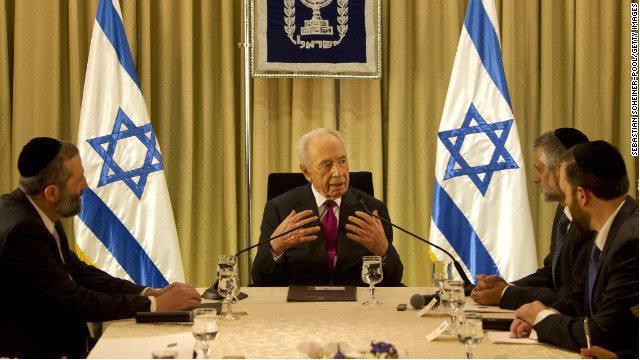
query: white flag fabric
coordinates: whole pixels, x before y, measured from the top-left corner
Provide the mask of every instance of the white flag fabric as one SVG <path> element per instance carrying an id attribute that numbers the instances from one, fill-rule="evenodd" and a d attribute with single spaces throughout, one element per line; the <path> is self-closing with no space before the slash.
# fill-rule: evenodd
<path id="1" fill-rule="evenodd" d="M 164 173 L 161 154 L 141 91 L 124 29 L 118 0 L 100 0 L 91 41 L 80 117 L 78 144 L 89 188 L 82 195 L 82 211 L 74 222 L 77 248 L 96 266 L 114 276 L 129 279 L 140 285 L 158 288 L 175 281 L 185 282 L 176 229 Z"/>
<path id="2" fill-rule="evenodd" d="M 430 232 L 430 240 L 461 259 L 469 277 L 479 274 L 499 274 L 510 282 L 531 273 L 538 267 L 521 147 L 503 69 L 495 4 L 493 0 L 470 0 L 457 50 L 438 135 L 434 196 Z M 434 256 L 445 261 L 448 256 L 433 247 Z"/>

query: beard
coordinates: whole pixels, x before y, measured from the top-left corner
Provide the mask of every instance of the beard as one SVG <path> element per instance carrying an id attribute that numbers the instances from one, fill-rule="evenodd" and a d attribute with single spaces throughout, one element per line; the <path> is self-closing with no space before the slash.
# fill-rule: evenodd
<path id="1" fill-rule="evenodd" d="M 548 187 L 545 191 L 540 184 L 538 184 L 541 192 L 542 196 L 544 202 L 559 202 L 564 199 L 564 194 L 555 180 L 554 174 L 551 172 L 549 176 Z"/>
<path id="2" fill-rule="evenodd" d="M 59 214 L 66 218 L 74 216 L 80 213 L 82 208 L 81 199 L 82 192 L 76 196 L 72 196 L 67 193 L 67 191 L 61 188 L 60 198 L 58 200 L 55 205 L 55 211 Z"/>
<path id="3" fill-rule="evenodd" d="M 542 196 L 544 202 L 559 202 L 562 198 L 562 192 L 557 189 L 549 189 L 546 191 L 540 187 L 540 189 Z"/>
<path id="4" fill-rule="evenodd" d="M 572 223 L 582 232 L 586 232 L 591 231 L 590 226 L 590 215 L 581 209 L 577 202 L 577 200 L 574 196 L 569 206 L 569 210 L 572 216 Z"/>

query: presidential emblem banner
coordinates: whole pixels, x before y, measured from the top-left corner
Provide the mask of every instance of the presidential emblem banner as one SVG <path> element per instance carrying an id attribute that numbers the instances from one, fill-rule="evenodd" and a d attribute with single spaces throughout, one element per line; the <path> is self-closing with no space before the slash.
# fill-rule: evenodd
<path id="1" fill-rule="evenodd" d="M 184 277 L 175 223 L 165 179 L 161 153 L 141 91 L 124 29 L 118 0 L 100 0 L 92 34 L 81 109 L 78 137 L 78 145 L 89 187 L 82 193 L 82 211 L 74 220 L 76 239 L 76 250 L 80 258 L 117 277 L 129 279 L 140 285 L 158 288 L 175 281 L 184 282 Z"/>
<path id="2" fill-rule="evenodd" d="M 380 0 L 253 0 L 252 7 L 252 37 L 254 46 L 252 48 L 252 76 L 361 77 L 379 78 L 381 73 L 380 8 Z"/>
<path id="3" fill-rule="evenodd" d="M 434 198 L 429 239 L 461 259 L 469 277 L 479 274 L 498 274 L 510 282 L 531 273 L 538 267 L 532 223 L 528 199 L 523 157 L 517 128 L 513 113 L 502 62 L 497 18 L 494 0 L 470 0 L 458 46 L 437 139 Z M 447 259 L 446 255 L 434 248 L 433 253 L 440 259 Z"/>

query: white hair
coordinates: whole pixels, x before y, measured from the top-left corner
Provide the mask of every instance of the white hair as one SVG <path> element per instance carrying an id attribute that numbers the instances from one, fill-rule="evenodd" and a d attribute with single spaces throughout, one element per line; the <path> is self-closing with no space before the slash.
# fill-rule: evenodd
<path id="1" fill-rule="evenodd" d="M 299 141 L 297 146 L 297 150 L 301 164 L 307 167 L 311 166 L 309 162 L 308 145 L 309 141 L 315 136 L 319 134 L 329 134 L 333 135 L 340 140 L 344 148 L 346 154 L 346 146 L 344 141 L 340 132 L 334 129 L 326 128 L 320 128 L 309 132 L 302 136 Z"/>

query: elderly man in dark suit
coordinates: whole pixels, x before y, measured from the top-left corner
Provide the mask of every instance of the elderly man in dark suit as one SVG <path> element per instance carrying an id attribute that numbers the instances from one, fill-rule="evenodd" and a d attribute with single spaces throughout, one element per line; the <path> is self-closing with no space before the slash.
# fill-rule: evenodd
<path id="1" fill-rule="evenodd" d="M 383 259 L 383 280 L 380 285 L 399 285 L 402 279 L 403 267 L 398 254 L 392 244 L 393 233 L 391 226 L 367 214 L 362 202 L 376 215 L 388 219 L 389 215 L 384 203 L 365 193 L 349 187 L 349 165 L 346 149 L 340 133 L 331 129 L 317 129 L 303 136 L 297 144 L 301 170 L 310 184 L 292 190 L 273 199 L 266 204 L 262 221 L 260 242 L 266 242 L 259 247 L 252 268 L 253 284 L 261 286 L 314 285 L 364 285 L 361 279 L 362 257 L 366 255 L 380 255 Z M 276 236 L 302 225 L 307 226 L 283 236 L 269 241 Z"/>
<path id="2" fill-rule="evenodd" d="M 168 311 L 200 306 L 200 296 L 193 286 L 180 283 L 173 283 L 162 289 L 145 288 L 128 281 L 116 278 L 82 262 L 69 248 L 65 232 L 59 220 L 79 213 L 82 205 L 80 199 L 81 193 L 87 186 L 78 150 L 73 144 L 49 138 L 35 138 L 24 147 L 19 157 L 20 188 L 0 198 L 0 287 L 2 291 L 0 298 L 0 356 L 47 358 L 86 358 L 91 344 L 86 323 L 106 321 L 135 316 L 138 311 Z"/>
<path id="3" fill-rule="evenodd" d="M 589 142 L 588 138 L 580 131 L 572 128 L 561 128 L 545 133 L 533 142 L 535 174 L 532 181 L 538 183 L 544 202 L 558 202 L 552 229 L 550 250 L 544 261 L 543 266 L 534 273 L 508 284 L 505 280 L 495 275 L 476 275 L 477 285 L 470 295 L 473 300 L 483 305 L 498 305 L 503 308 L 516 310 L 521 305 L 537 300 L 549 304 L 567 295 L 575 287 L 580 288 L 585 285 L 583 270 L 587 263 L 587 256 L 593 242 L 594 233 L 581 231 L 571 224 L 571 215 L 564 203 L 566 198 L 558 185 L 558 175 L 557 167 L 563 154 L 574 145 Z"/>
<path id="4" fill-rule="evenodd" d="M 615 147 L 603 141 L 596 141 L 571 148 L 561 164 L 560 186 L 565 195 L 576 226 L 581 229 L 597 231 L 597 235 L 589 257 L 589 265 L 585 268 L 587 281 L 582 291 L 574 292 L 547 307 L 538 301 L 523 305 L 516 312 L 516 318 L 511 327 L 512 332 L 520 336 L 535 330 L 540 341 L 576 350 L 586 347 L 585 326 L 589 328 L 592 344 L 614 351 L 637 357 L 638 351 L 638 320 L 630 311 L 638 302 L 638 202 L 627 195 L 629 184 L 624 160 Z M 586 318 L 587 326 L 582 323 Z"/>

